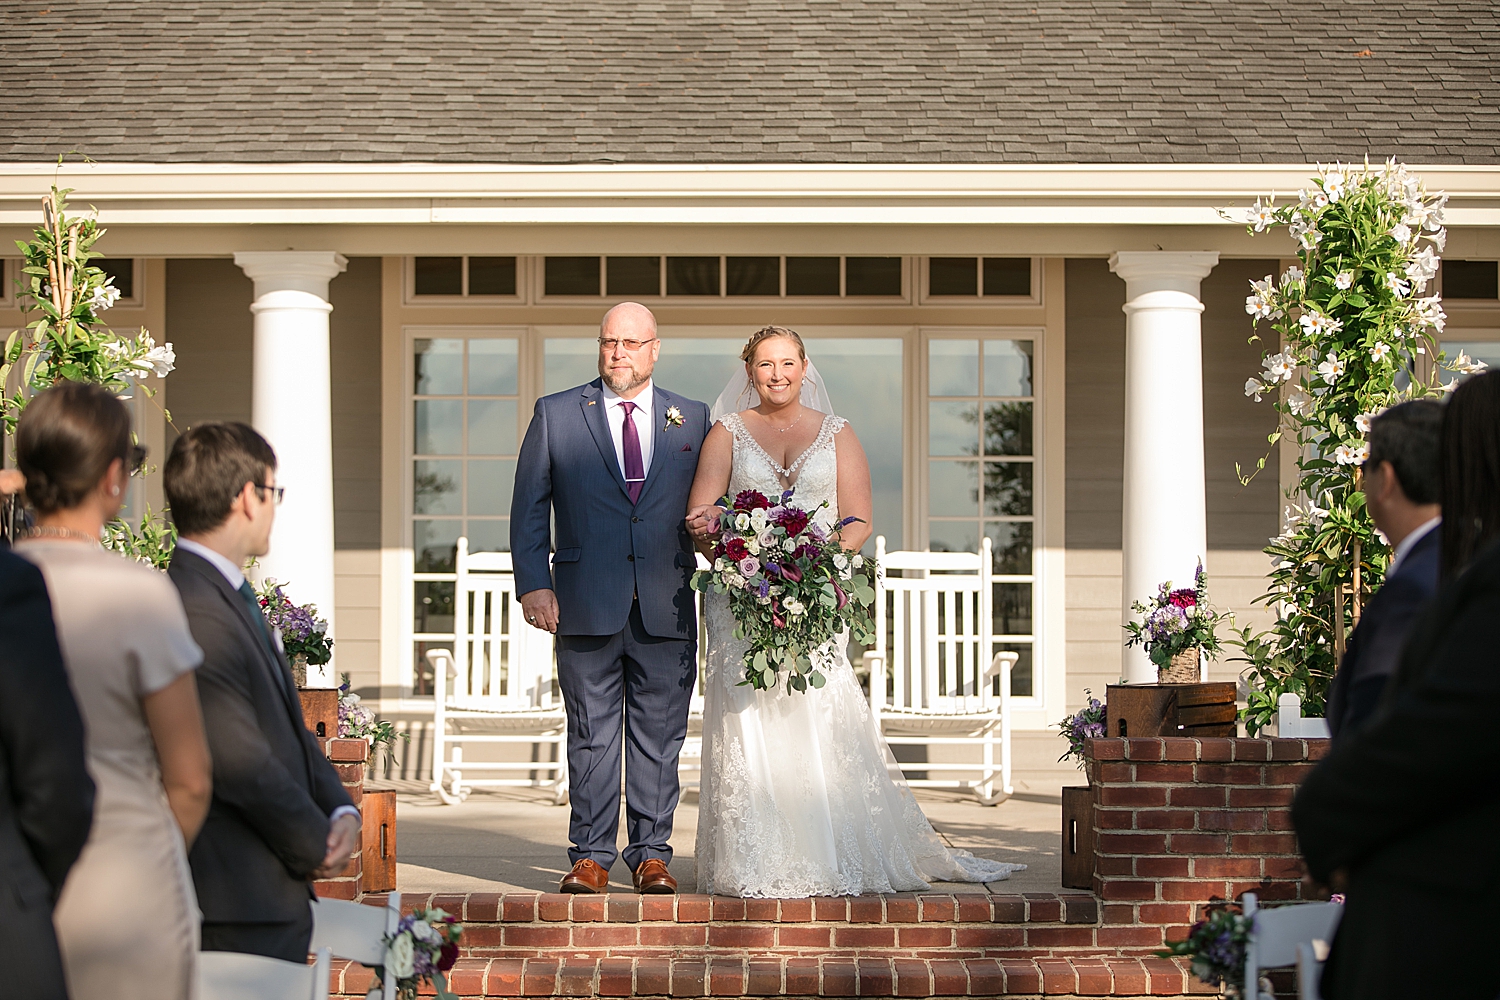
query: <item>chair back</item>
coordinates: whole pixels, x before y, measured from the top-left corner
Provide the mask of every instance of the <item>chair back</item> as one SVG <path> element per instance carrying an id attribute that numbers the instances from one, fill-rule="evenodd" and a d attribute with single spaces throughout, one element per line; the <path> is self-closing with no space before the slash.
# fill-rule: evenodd
<path id="1" fill-rule="evenodd" d="M 893 710 L 910 709 L 968 714 L 989 711 L 1002 700 L 1006 685 L 992 683 L 992 668 L 997 659 L 993 647 L 991 541 L 983 538 L 979 553 L 952 552 L 886 551 L 884 535 L 876 538 L 875 654 L 882 660 L 886 679 L 885 706 Z M 871 692 L 877 702 L 880 693 Z"/>
<path id="2" fill-rule="evenodd" d="M 1315 941 L 1331 942 L 1342 914 L 1343 906 L 1332 902 L 1311 902 L 1260 909 L 1255 893 L 1246 893 L 1243 898 L 1243 913 L 1252 920 L 1250 937 L 1246 950 L 1246 968 L 1245 997 L 1257 997 L 1259 975 L 1264 970 L 1297 965 L 1299 945 L 1312 945 Z"/>
<path id="3" fill-rule="evenodd" d="M 228 952 L 201 952 L 198 956 L 197 982 L 199 1000 L 328 1000 L 331 954 L 327 947 L 316 950 L 316 960 L 312 965 L 289 962 L 257 955 Z"/>
<path id="4" fill-rule="evenodd" d="M 553 639 L 550 633 L 526 625 L 517 593 L 510 553 L 469 553 L 467 537 L 459 537 L 457 549 L 453 675 L 446 684 L 447 696 L 456 704 L 475 704 L 487 707 L 517 709 L 551 707 L 553 703 Z"/>
<path id="5" fill-rule="evenodd" d="M 356 961 L 368 966 L 384 965 L 386 949 L 384 937 L 395 933 L 400 920 L 400 892 L 390 892 L 385 907 L 376 907 L 340 900 L 320 898 L 311 901 L 314 923 L 311 946 L 315 950 L 322 947 L 330 949 L 334 957 Z"/>

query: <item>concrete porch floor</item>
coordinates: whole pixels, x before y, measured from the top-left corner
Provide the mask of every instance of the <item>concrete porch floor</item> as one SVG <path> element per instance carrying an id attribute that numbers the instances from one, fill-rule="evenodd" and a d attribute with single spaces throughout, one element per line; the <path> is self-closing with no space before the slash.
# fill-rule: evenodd
<path id="1" fill-rule="evenodd" d="M 549 793 L 522 787 L 475 791 L 464 804 L 445 806 L 418 780 L 372 780 L 366 787 L 397 789 L 397 888 L 404 892 L 555 892 L 559 878 L 567 871 L 567 806 L 552 806 Z M 987 884 L 990 891 L 1004 893 L 1061 891 L 1061 782 L 1044 784 L 1017 782 L 1016 794 L 997 807 L 983 807 L 970 796 L 937 790 L 915 789 L 918 800 L 944 842 L 982 857 L 1029 866 L 1006 880 Z M 683 892 L 695 892 L 693 850 L 698 814 L 696 793 L 686 794 L 676 812 L 671 870 Z M 612 891 L 631 892 L 630 873 L 622 861 L 611 870 Z M 982 885 L 939 883 L 933 889 L 940 892 L 983 891 Z"/>

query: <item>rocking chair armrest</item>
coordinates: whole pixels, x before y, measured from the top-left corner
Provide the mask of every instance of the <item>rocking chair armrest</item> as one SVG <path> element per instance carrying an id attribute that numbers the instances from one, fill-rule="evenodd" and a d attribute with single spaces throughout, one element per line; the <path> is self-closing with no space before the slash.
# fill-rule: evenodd
<path id="1" fill-rule="evenodd" d="M 1015 666 L 1019 659 L 1019 654 L 1014 651 L 1003 650 L 996 653 L 985 673 L 986 680 L 1010 671 Z"/>

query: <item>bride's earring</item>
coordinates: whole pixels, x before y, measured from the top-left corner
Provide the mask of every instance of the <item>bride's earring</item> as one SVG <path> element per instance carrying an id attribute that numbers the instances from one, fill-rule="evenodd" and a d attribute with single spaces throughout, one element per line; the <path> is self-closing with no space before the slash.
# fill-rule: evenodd
<path id="1" fill-rule="evenodd" d="M 120 495 L 121 491 L 120 487 L 117 485 L 111 485 L 111 496 L 117 497 Z"/>

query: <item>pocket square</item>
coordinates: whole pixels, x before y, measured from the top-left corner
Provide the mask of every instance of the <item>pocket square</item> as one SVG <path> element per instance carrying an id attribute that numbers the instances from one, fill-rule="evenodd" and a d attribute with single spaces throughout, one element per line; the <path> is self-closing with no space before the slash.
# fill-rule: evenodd
<path id="1" fill-rule="evenodd" d="M 690 444 L 684 444 L 681 450 L 683 452 L 691 452 L 692 448 Z"/>

